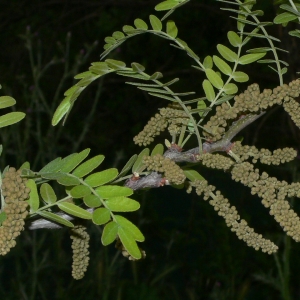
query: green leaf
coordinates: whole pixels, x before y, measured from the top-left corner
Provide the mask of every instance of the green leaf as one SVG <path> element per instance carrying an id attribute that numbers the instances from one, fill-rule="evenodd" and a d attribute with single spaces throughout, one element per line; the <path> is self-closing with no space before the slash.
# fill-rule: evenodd
<path id="1" fill-rule="evenodd" d="M 213 60 L 215 64 L 221 72 L 225 74 L 226 75 L 230 75 L 232 72 L 232 70 L 230 66 L 223 60 L 217 56 L 214 55 L 213 58 Z"/>
<path id="2" fill-rule="evenodd" d="M 151 25 L 153 29 L 153 30 L 157 31 L 161 31 L 162 29 L 162 22 L 154 15 L 150 15 L 149 17 Z"/>
<path id="3" fill-rule="evenodd" d="M 27 184 L 26 182 L 26 187 L 29 187 L 30 189 L 29 199 L 27 200 L 26 200 L 30 206 L 30 212 L 33 213 L 37 211 L 39 207 L 39 197 L 36 184 L 34 180 L 32 179 L 28 179 Z"/>
<path id="4" fill-rule="evenodd" d="M 192 169 L 188 170 L 183 170 L 184 174 L 190 181 L 201 180 L 205 180 L 205 178 L 204 178 L 196 171 Z"/>
<path id="5" fill-rule="evenodd" d="M 253 53 L 251 54 L 247 54 L 241 57 L 240 57 L 238 62 L 243 65 L 248 64 L 254 62 L 258 60 L 266 55 L 266 53 Z"/>
<path id="6" fill-rule="evenodd" d="M 83 200 L 84 202 L 87 206 L 92 208 L 101 206 L 102 204 L 101 200 L 100 200 L 99 196 L 98 196 L 91 194 L 89 195 L 84 197 Z"/>
<path id="7" fill-rule="evenodd" d="M 57 201 L 57 197 L 52 187 L 47 183 L 43 183 L 40 188 L 40 194 L 43 200 L 48 204 L 52 204 L 56 202 Z"/>
<path id="8" fill-rule="evenodd" d="M 131 256 L 136 259 L 140 259 L 142 255 L 140 250 L 138 247 L 136 242 L 127 230 L 119 227 L 118 230 L 118 235 L 124 247 Z"/>
<path id="9" fill-rule="evenodd" d="M 106 201 L 106 205 L 111 211 L 118 212 L 129 212 L 138 210 L 140 207 L 140 206 L 139 202 L 136 201 L 126 197 L 120 196 L 122 197 L 114 197 L 110 198 Z"/>
<path id="10" fill-rule="evenodd" d="M 228 39 L 230 43 L 233 47 L 237 47 L 241 46 L 242 42 L 242 40 L 239 35 L 235 32 L 233 31 L 229 31 L 227 35 Z"/>
<path id="11" fill-rule="evenodd" d="M 249 76 L 246 73 L 238 71 L 236 73 L 235 71 L 232 75 L 233 79 L 237 82 L 246 82 L 249 80 Z"/>
<path id="12" fill-rule="evenodd" d="M 19 169 L 21 170 L 26 169 L 30 169 L 30 163 L 27 161 L 25 162 L 21 165 Z M 2 150 L 2 148 L 0 153 L 1 155 Z"/>
<path id="13" fill-rule="evenodd" d="M 105 157 L 103 156 L 105 155 L 98 155 L 88 160 L 82 164 L 77 167 L 72 173 L 75 176 L 81 178 L 86 175 L 93 171 L 96 168 L 102 163 Z"/>
<path id="14" fill-rule="evenodd" d="M 128 33 L 136 30 L 135 29 L 133 26 L 128 25 L 124 25 L 122 29 L 125 33 Z"/>
<path id="15" fill-rule="evenodd" d="M 227 83 L 229 84 L 225 84 L 223 88 L 224 92 L 228 95 L 236 94 L 238 90 L 238 88 L 235 84 L 231 83 Z"/>
<path id="16" fill-rule="evenodd" d="M 203 62 L 203 65 L 206 70 L 207 68 L 210 69 L 213 67 L 213 61 L 211 56 L 206 56 Z"/>
<path id="17" fill-rule="evenodd" d="M 168 100 L 174 102 L 175 102 L 175 99 L 172 97 L 167 96 L 163 94 L 154 93 L 150 93 L 149 91 L 149 95 L 153 95 L 152 96 Z"/>
<path id="18" fill-rule="evenodd" d="M 63 172 L 68 173 L 70 172 L 82 162 L 88 155 L 90 151 L 90 149 L 88 148 L 78 153 L 77 153 L 73 156 L 68 156 L 67 159 L 63 160 L 62 159 L 63 164 L 60 171 Z"/>
<path id="19" fill-rule="evenodd" d="M 279 24 L 288 23 L 290 21 L 294 20 L 298 18 L 297 16 L 291 13 L 285 12 L 283 13 L 282 13 L 276 16 L 273 21 L 275 24 Z"/>
<path id="20" fill-rule="evenodd" d="M 117 40 L 123 39 L 125 36 L 121 31 L 115 31 L 112 35 L 112 37 L 116 39 Z"/>
<path id="21" fill-rule="evenodd" d="M 109 44 L 115 44 L 117 42 L 115 38 L 109 36 L 105 38 L 104 41 Z"/>
<path id="22" fill-rule="evenodd" d="M 70 190 L 70 195 L 74 198 L 82 198 L 87 196 L 91 194 L 91 191 L 89 187 L 83 185 L 79 185 L 74 187 Z"/>
<path id="23" fill-rule="evenodd" d="M 266 47 L 257 47 L 259 48 L 254 48 L 247 50 L 247 53 L 264 53 L 268 51 L 272 51 L 272 48 Z M 278 49 L 279 51 L 279 48 L 275 48 Z"/>
<path id="24" fill-rule="evenodd" d="M 122 61 L 120 61 L 112 59 L 106 59 L 105 61 L 109 67 L 115 70 L 118 70 L 126 68 L 126 64 Z"/>
<path id="25" fill-rule="evenodd" d="M 90 71 L 86 71 L 81 73 L 80 73 L 75 76 L 74 75 L 74 79 L 81 79 L 86 77 L 92 74 Z M 65 92 L 64 95 L 67 96 L 73 94 L 73 91 L 76 90 L 80 89 L 79 87 L 75 86 L 72 87 Z"/>
<path id="26" fill-rule="evenodd" d="M 156 5 L 155 8 L 156 11 L 162 11 L 169 10 L 176 6 L 177 4 L 178 6 L 178 1 L 177 1 L 167 0 L 169 1 L 164 1 Z"/>
<path id="27" fill-rule="evenodd" d="M 300 17 L 300 12 L 296 10 L 292 7 L 291 6 L 286 4 L 282 4 L 281 6 L 280 4 L 280 8 L 284 10 L 286 10 L 290 12 L 299 17 Z"/>
<path id="28" fill-rule="evenodd" d="M 148 28 L 148 26 L 146 22 L 141 19 L 137 18 L 139 19 L 135 19 L 134 21 L 134 25 L 135 25 L 137 29 L 147 30 Z"/>
<path id="29" fill-rule="evenodd" d="M 205 79 L 202 84 L 206 97 L 209 101 L 213 101 L 215 98 L 215 92 L 213 87 L 209 80 Z"/>
<path id="30" fill-rule="evenodd" d="M 5 219 L 6 221 L 7 216 L 5 212 L 3 210 L 0 214 L 0 226 L 2 224 Z"/>
<path id="31" fill-rule="evenodd" d="M 110 244 L 116 240 L 118 232 L 118 224 L 113 221 L 105 225 L 105 227 L 104 227 L 101 239 L 102 244 L 105 246 L 109 245 Z"/>
<path id="32" fill-rule="evenodd" d="M 154 73 L 150 76 L 149 80 L 155 80 L 159 79 L 163 77 L 163 74 L 160 72 L 156 72 Z"/>
<path id="33" fill-rule="evenodd" d="M 86 178 L 84 180 L 85 183 L 92 187 L 96 187 L 107 183 L 111 181 L 116 178 L 118 174 L 118 170 L 116 168 L 113 168 L 98 172 L 90 175 Z"/>
<path id="34" fill-rule="evenodd" d="M 1 96 L 0 99 L 0 109 L 5 108 L 12 106 L 16 104 L 16 100 L 13 98 L 9 96 Z"/>
<path id="35" fill-rule="evenodd" d="M 39 173 L 47 173 L 58 172 L 61 168 L 61 157 L 59 157 L 50 162 L 39 171 Z"/>
<path id="36" fill-rule="evenodd" d="M 63 176 L 59 177 L 57 180 L 58 183 L 62 185 L 67 186 L 79 185 L 80 183 L 79 179 L 75 177 L 73 177 L 68 174 L 63 174 Z"/>
<path id="37" fill-rule="evenodd" d="M 290 31 L 289 30 L 289 35 L 292 36 L 294 36 L 300 38 L 300 30 L 296 30 L 298 29 Z"/>
<path id="38" fill-rule="evenodd" d="M 226 101 L 228 101 L 232 99 L 233 97 L 234 99 L 234 95 L 228 95 L 224 96 L 219 99 L 215 102 L 215 105 L 218 105 Z"/>
<path id="39" fill-rule="evenodd" d="M 37 211 L 37 214 L 46 219 L 48 219 L 55 222 L 68 227 L 74 227 L 73 223 L 56 214 L 50 212 L 44 211 Z"/>
<path id="40" fill-rule="evenodd" d="M 131 64 L 131 66 L 133 70 L 134 71 L 140 73 L 144 71 L 145 69 L 145 67 L 138 63 L 134 62 Z"/>
<path id="41" fill-rule="evenodd" d="M 151 156 L 153 156 L 157 154 L 161 154 L 162 155 L 164 151 L 164 147 L 163 144 L 157 144 L 154 148 L 151 153 Z"/>
<path id="42" fill-rule="evenodd" d="M 119 174 L 118 178 L 119 177 L 121 177 L 127 174 L 131 168 L 134 164 L 138 156 L 137 154 L 134 154 L 125 165 Z"/>
<path id="43" fill-rule="evenodd" d="M 224 84 L 222 79 L 221 78 L 216 72 L 211 69 L 206 69 L 205 72 L 208 79 L 213 86 L 219 89 L 221 89 L 222 88 Z"/>
<path id="44" fill-rule="evenodd" d="M 21 112 L 11 112 L 4 115 L 0 116 L 0 128 L 8 126 L 16 123 L 20 121 L 25 117 L 25 113 Z"/>
<path id="45" fill-rule="evenodd" d="M 127 187 L 116 186 L 106 185 L 107 186 L 102 186 L 97 188 L 96 191 L 99 196 L 104 199 L 108 199 L 113 197 L 124 196 L 124 197 L 132 195 L 133 193 L 132 189 L 131 189 Z"/>
<path id="46" fill-rule="evenodd" d="M 132 168 L 132 173 L 136 172 L 138 173 L 142 172 L 145 168 L 145 164 L 144 166 L 143 161 L 144 156 L 149 156 L 150 151 L 149 148 L 146 148 L 142 150 L 138 156 L 138 157 L 134 164 Z"/>
<path id="47" fill-rule="evenodd" d="M 97 79 L 98 77 L 99 79 L 99 75 L 96 74 L 92 74 L 83 78 L 78 82 L 76 84 L 77 87 L 81 87 L 82 88 L 87 86 Z M 75 101 L 78 97 L 81 91 L 79 88 L 77 91 L 77 94 L 74 93 L 70 98 L 70 102 Z"/>
<path id="48" fill-rule="evenodd" d="M 93 223 L 97 225 L 101 225 L 105 224 L 110 221 L 111 217 L 110 212 L 107 208 L 97 208 L 93 213 L 92 219 Z"/>
<path id="49" fill-rule="evenodd" d="M 176 26 L 174 21 L 170 20 L 168 22 L 167 20 L 166 29 L 166 33 L 173 38 L 177 38 L 176 37 L 178 33 L 178 30 Z"/>
<path id="50" fill-rule="evenodd" d="M 72 106 L 70 100 L 70 96 L 66 96 L 57 108 L 53 116 L 52 121 L 52 125 L 54 126 L 58 124 L 64 116 L 68 113 Z"/>
<path id="51" fill-rule="evenodd" d="M 75 204 L 67 202 L 61 202 L 57 204 L 60 209 L 68 214 L 84 219 L 92 219 L 92 214 L 84 209 L 75 205 Z"/>
<path id="52" fill-rule="evenodd" d="M 198 101 L 197 104 L 197 109 L 200 110 L 199 115 L 202 117 L 205 111 L 207 106 L 206 107 L 206 103 L 202 100 L 203 101 Z M 212 101 L 211 99 L 210 101 Z"/>
<path id="53" fill-rule="evenodd" d="M 238 57 L 236 53 L 231 50 L 227 47 L 221 44 L 218 44 L 217 47 L 217 49 L 223 58 L 227 60 L 227 61 L 234 62 L 238 60 Z"/>
<path id="54" fill-rule="evenodd" d="M 145 239 L 143 235 L 139 229 L 131 222 L 127 219 L 122 216 L 118 215 L 115 215 L 115 220 L 118 225 L 123 228 L 131 234 L 131 235 L 136 241 L 143 242 Z"/>
<path id="55" fill-rule="evenodd" d="M 285 66 L 283 69 L 282 67 L 281 73 L 282 75 L 286 73 L 288 70 Z"/>

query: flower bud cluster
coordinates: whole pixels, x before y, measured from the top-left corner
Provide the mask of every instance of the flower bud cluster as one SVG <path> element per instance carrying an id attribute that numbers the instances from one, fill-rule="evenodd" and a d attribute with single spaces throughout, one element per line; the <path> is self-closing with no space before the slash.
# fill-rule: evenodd
<path id="1" fill-rule="evenodd" d="M 73 278 L 78 280 L 83 278 L 88 266 L 89 262 L 89 239 L 90 239 L 89 235 L 86 231 L 86 227 L 82 226 L 83 225 L 78 225 L 71 229 L 71 234 L 70 238 L 72 239 L 73 261 L 72 268 L 72 274 Z"/>
<path id="2" fill-rule="evenodd" d="M 297 156 L 297 151 L 292 148 L 286 148 L 274 150 L 273 153 L 270 150 L 262 148 L 263 149 L 259 150 L 254 146 L 242 145 L 240 141 L 236 141 L 231 149 L 234 153 L 238 155 L 241 161 L 244 161 L 252 157 L 252 163 L 256 163 L 259 159 L 261 163 L 269 165 L 273 164 L 274 165 L 279 165 L 279 164 L 291 161 Z"/>
<path id="3" fill-rule="evenodd" d="M 225 101 L 221 106 L 217 106 L 216 113 L 204 126 L 205 130 L 203 133 L 206 138 L 212 141 L 215 141 L 220 139 L 227 125 L 227 120 L 235 119 L 239 115 L 260 112 L 276 104 L 281 105 L 282 102 L 285 109 L 292 117 L 297 126 L 300 127 L 300 110 L 299 105 L 293 98 L 299 96 L 300 90 L 300 80 L 298 79 L 293 81 L 288 85 L 285 84 L 277 87 L 272 90 L 266 88 L 261 94 L 258 84 L 252 84 L 242 93 L 234 97 L 235 103 L 231 108 Z"/>
<path id="4" fill-rule="evenodd" d="M 182 183 L 183 183 L 186 178 L 183 171 L 174 161 L 159 154 L 157 154 L 153 156 L 148 156 L 144 157 L 144 163 L 147 168 L 148 171 L 154 171 L 162 173 L 164 173 L 166 178 L 170 183 L 178 185 Z"/>
<path id="5" fill-rule="evenodd" d="M 205 153 L 197 156 L 197 159 L 202 162 L 203 165 L 209 168 L 219 169 L 223 170 L 227 170 L 235 163 L 228 157 L 226 157 L 220 154 L 215 153 L 213 154 L 209 153 Z"/>
<path id="6" fill-rule="evenodd" d="M 206 180 L 201 181 L 197 180 L 190 184 L 195 187 L 197 195 L 201 195 L 204 194 L 204 200 L 211 199 L 209 202 L 214 208 L 214 210 L 218 212 L 218 215 L 222 216 L 225 220 L 227 226 L 231 228 L 231 230 L 237 234 L 238 238 L 246 242 L 248 246 L 252 247 L 256 250 L 260 249 L 264 252 L 271 254 L 277 251 L 278 247 L 270 241 L 264 238 L 260 235 L 254 232 L 254 229 L 250 228 L 245 220 L 241 219 L 235 207 L 230 205 L 229 201 L 218 191 L 214 192 L 215 188 L 208 184 Z"/>
<path id="7" fill-rule="evenodd" d="M 251 188 L 251 194 L 256 194 L 262 199 L 262 203 L 265 207 L 270 209 L 270 215 L 273 215 L 275 220 L 281 225 L 284 231 L 296 241 L 300 241 L 300 219 L 296 213 L 290 208 L 289 202 L 285 200 L 285 196 L 300 195 L 300 184 L 293 184 L 289 185 L 284 181 L 280 181 L 273 177 L 269 177 L 265 171 L 260 176 L 257 169 L 254 170 L 254 166 L 247 162 L 243 162 L 235 165 L 231 172 L 233 180 L 238 181 Z"/>
<path id="8" fill-rule="evenodd" d="M 16 169 L 11 167 L 7 171 L 4 175 L 2 182 L 2 196 L 3 194 L 5 205 L 4 203 L 3 211 L 6 215 L 6 219 L 2 222 L 2 226 L 0 228 L 0 255 L 4 255 L 8 253 L 12 247 L 16 245 L 15 239 L 24 229 L 24 220 L 28 214 L 27 208 L 29 203 L 23 201 L 29 198 L 30 188 L 26 187 L 27 179 L 21 177 L 21 170 L 16 171 Z"/>

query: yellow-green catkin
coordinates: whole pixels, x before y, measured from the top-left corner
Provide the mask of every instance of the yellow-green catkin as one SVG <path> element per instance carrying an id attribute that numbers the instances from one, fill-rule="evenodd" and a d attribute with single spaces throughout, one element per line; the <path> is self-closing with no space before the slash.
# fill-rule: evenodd
<path id="1" fill-rule="evenodd" d="M 86 227 L 82 226 L 83 225 L 78 225 L 71 229 L 71 234 L 70 238 L 72 239 L 73 261 L 72 268 L 72 275 L 74 279 L 78 280 L 83 278 L 88 266 L 89 262 L 89 239 L 90 239 L 89 235 L 86 231 Z"/>
<path id="2" fill-rule="evenodd" d="M 26 187 L 26 183 L 27 179 L 21 177 L 21 170 L 16 171 L 16 169 L 11 167 L 7 171 L 4 175 L 2 182 L 2 195 L 4 198 L 4 206 L 2 210 L 6 215 L 6 219 L 2 222 L 2 226 L 0 228 L 0 254 L 3 255 L 7 254 L 10 250 L 10 249 L 16 245 L 16 237 L 20 235 L 21 231 L 23 231 L 25 222 L 24 220 L 28 214 L 27 208 L 29 204 L 25 200 L 29 198 L 30 188 Z"/>
<path id="3" fill-rule="evenodd" d="M 195 187 L 197 195 L 201 196 L 203 193 L 204 197 L 204 201 L 210 199 L 209 202 L 214 208 L 214 210 L 218 212 L 218 215 L 222 216 L 225 220 L 227 226 L 231 228 L 231 231 L 235 232 L 239 239 L 240 239 L 247 243 L 248 246 L 252 247 L 256 250 L 260 249 L 264 252 L 271 254 L 277 251 L 278 247 L 270 241 L 262 237 L 262 235 L 255 233 L 253 228 L 249 227 L 245 220 L 241 219 L 235 207 L 230 205 L 229 201 L 222 195 L 220 191 L 215 192 L 215 187 L 208 184 L 206 180 L 198 180 L 191 182 L 191 186 Z M 191 190 L 189 187 L 189 193 Z"/>

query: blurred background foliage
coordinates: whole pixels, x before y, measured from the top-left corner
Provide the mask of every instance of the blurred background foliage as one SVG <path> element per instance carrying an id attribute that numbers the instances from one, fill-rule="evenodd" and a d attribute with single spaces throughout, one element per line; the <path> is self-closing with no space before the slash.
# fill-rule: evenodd
<path id="1" fill-rule="evenodd" d="M 222 300 L 241 299 L 299 299 L 299 246 L 284 235 L 281 229 L 259 203 L 259 199 L 251 196 L 249 190 L 231 181 L 228 174 L 202 169 L 198 171 L 220 189 L 238 209 L 243 217 L 258 231 L 276 242 L 280 248 L 277 256 L 271 256 L 254 251 L 236 238 L 208 204 L 194 194 L 188 195 L 182 190 L 177 190 L 167 187 L 149 191 L 136 193 L 135 198 L 141 202 L 141 209 L 130 217 L 146 236 L 146 242 L 141 245 L 148 255 L 144 261 L 128 262 L 114 247 L 102 247 L 100 239 L 100 228 L 91 225 L 91 256 L 90 266 L 84 279 L 76 282 L 71 276 L 71 244 L 67 230 L 24 232 L 18 240 L 18 244 L 8 255 L 0 258 L 0 299 L 101 299 L 148 300 L 189 299 L 193 300 L 212 299 Z M 124 84 L 127 79 L 111 75 L 89 87 L 76 103 L 64 127 L 51 127 L 51 118 L 64 93 L 74 82 L 73 76 L 87 69 L 91 62 L 98 61 L 104 44 L 103 40 L 124 25 L 132 25 L 135 18 L 148 19 L 149 14 L 163 15 L 155 12 L 153 8 L 160 1 L 148 0 L 57 0 L 45 1 L 12 0 L 3 2 L 0 14 L 0 32 L 1 42 L 0 71 L 1 95 L 12 95 L 17 101 L 17 110 L 26 112 L 28 117 L 17 125 L 1 129 L 0 136 L 4 149 L 0 164 L 3 169 L 7 164 L 18 167 L 26 160 L 30 161 L 33 170 L 38 170 L 53 158 L 91 147 L 92 155 L 103 154 L 107 157 L 102 167 L 116 167 L 120 170 L 129 157 L 140 150 L 131 140 L 143 127 L 151 116 L 166 103 Z M 192 61 L 182 52 L 168 45 L 167 41 L 151 35 L 141 35 L 129 40 L 108 57 L 130 62 L 138 62 L 145 66 L 148 73 L 161 71 L 167 81 L 180 76 L 177 91 L 197 91 L 199 96 L 203 96 L 201 85 L 202 74 L 190 67 Z M 207 55 L 217 54 L 216 45 L 221 43 L 227 44 L 227 31 L 236 29 L 236 23 L 226 12 L 219 9 L 221 3 L 211 0 L 193 0 L 172 15 L 179 29 L 179 35 L 202 59 Z M 241 133 L 246 144 L 273 149 L 289 146 L 299 148 L 299 133 L 281 108 L 275 108 Z M 291 51 L 281 57 L 290 64 L 289 72 L 285 77 L 286 82 L 292 81 L 299 70 L 298 41 L 288 36 L 286 28 L 275 26 L 269 32 L 283 41 L 281 47 Z M 264 65 L 255 64 L 243 70 L 250 75 L 250 83 L 257 82 L 262 88 L 272 88 L 279 84 L 276 75 Z M 279 167 L 264 167 L 273 177 L 290 182 L 298 180 L 298 161 Z M 258 8 L 266 11 L 262 21 L 272 21 L 278 8 L 271 1 L 259 1 Z M 255 39 L 250 47 L 263 47 L 265 43 Z M 293 207 L 300 213 L 300 208 L 296 198 Z M 161 141 L 169 136 L 161 136 Z"/>

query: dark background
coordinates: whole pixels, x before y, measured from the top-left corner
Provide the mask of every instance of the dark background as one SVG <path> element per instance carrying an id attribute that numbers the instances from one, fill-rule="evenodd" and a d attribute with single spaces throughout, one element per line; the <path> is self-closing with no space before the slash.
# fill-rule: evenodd
<path id="1" fill-rule="evenodd" d="M 262 206 L 258 198 L 250 195 L 249 190 L 231 181 L 229 174 L 199 168 L 201 173 L 224 194 L 255 230 L 275 242 L 280 248 L 277 256 L 269 256 L 249 248 L 232 233 L 210 205 L 194 194 L 187 195 L 185 191 L 167 187 L 135 194 L 134 198 L 141 202 L 141 210 L 128 216 L 144 233 L 146 240 L 141 246 L 147 253 L 146 260 L 135 262 L 127 261 L 113 246 L 105 247 L 101 244 L 101 228 L 90 225 L 91 241 L 90 265 L 84 279 L 76 281 L 71 278 L 71 257 L 70 240 L 66 230 L 25 232 L 18 238 L 16 247 L 7 255 L 0 259 L 0 299 L 124 299 L 128 300 L 207 299 L 291 299 L 279 292 L 287 286 L 294 299 L 299 299 L 299 246 L 284 235 L 282 230 Z M 16 109 L 27 113 L 27 118 L 17 125 L 1 129 L 0 135 L 4 150 L 1 157 L 1 167 L 8 165 L 18 167 L 26 160 L 30 161 L 33 170 L 37 170 L 56 157 L 91 148 L 91 155 L 104 154 L 106 158 L 101 168 L 115 167 L 120 170 L 129 158 L 143 149 L 134 145 L 132 139 L 165 102 L 125 84 L 126 78 L 110 75 L 92 84 L 78 99 L 64 127 L 51 127 L 51 118 L 65 91 L 75 83 L 73 77 L 78 73 L 87 70 L 91 62 L 98 61 L 104 45 L 104 38 L 121 29 L 124 24 L 131 25 L 136 17 L 148 21 L 149 13 L 160 17 L 164 14 L 153 10 L 158 1 L 103 0 L 54 1 L 2 0 L 0 14 L 0 37 L 1 41 L 0 70 L 1 95 L 12 95 L 17 101 Z M 128 64 L 138 62 L 145 66 L 148 74 L 158 71 L 162 72 L 166 82 L 176 77 L 181 77 L 175 91 L 195 91 L 201 98 L 203 74 L 190 66 L 194 62 L 183 52 L 169 46 L 168 41 L 149 34 L 145 34 L 130 39 L 108 56 L 114 59 L 123 60 Z M 215 1 L 193 0 L 171 16 L 179 29 L 179 36 L 203 59 L 207 55 L 217 55 L 216 44 L 228 45 L 227 32 L 236 29 L 236 22 L 221 7 L 230 7 Z M 276 107 L 242 132 L 243 143 L 272 150 L 288 146 L 299 148 L 299 131 L 281 107 Z M 268 32 L 282 40 L 281 47 L 291 52 L 284 54 L 280 57 L 291 65 L 285 78 L 286 83 L 295 78 L 299 69 L 298 40 L 287 35 L 287 29 L 280 26 L 273 26 Z M 250 83 L 258 82 L 262 88 L 272 88 L 278 85 L 278 77 L 265 65 L 254 64 L 241 69 L 250 76 Z M 258 167 L 281 180 L 298 181 L 298 160 L 279 167 Z M 261 21 L 272 21 L 277 11 L 272 1 L 260 1 L 258 8 L 266 11 Z M 262 47 L 267 45 L 264 40 L 255 39 L 249 47 Z M 292 206 L 299 212 L 297 198 Z M 163 142 L 169 135 L 164 135 L 156 142 Z M 248 85 L 241 84 L 240 92 Z M 283 268 L 281 278 L 279 266 Z"/>

